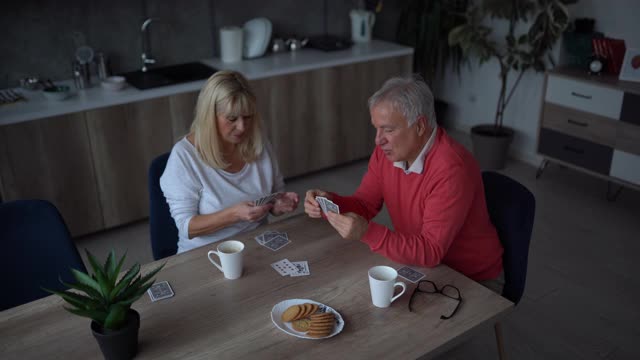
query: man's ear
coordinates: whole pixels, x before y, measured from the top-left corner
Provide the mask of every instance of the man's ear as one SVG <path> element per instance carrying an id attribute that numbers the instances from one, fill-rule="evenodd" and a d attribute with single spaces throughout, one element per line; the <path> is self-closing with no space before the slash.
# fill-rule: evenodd
<path id="1" fill-rule="evenodd" d="M 427 121 L 427 117 L 423 115 L 421 115 L 417 117 L 416 128 L 419 136 L 422 136 L 427 130 L 428 126 Z"/>

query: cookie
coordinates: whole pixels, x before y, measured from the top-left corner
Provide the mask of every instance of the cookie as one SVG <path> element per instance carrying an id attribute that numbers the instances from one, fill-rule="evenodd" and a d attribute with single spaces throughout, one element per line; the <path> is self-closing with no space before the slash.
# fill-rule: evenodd
<path id="1" fill-rule="evenodd" d="M 309 317 L 313 320 L 324 320 L 329 319 L 334 320 L 335 318 L 334 314 L 329 312 L 329 313 L 314 314 Z"/>
<path id="2" fill-rule="evenodd" d="M 310 304 L 312 305 L 312 309 L 309 314 L 306 315 L 310 315 L 315 314 L 319 307 L 317 304 Z"/>
<path id="3" fill-rule="evenodd" d="M 296 319 L 301 312 L 301 308 L 300 305 L 293 305 L 286 309 L 283 313 L 281 317 L 282 321 L 287 322 L 289 322 Z"/>
<path id="4" fill-rule="evenodd" d="M 305 318 L 309 315 L 312 309 L 312 305 L 309 303 L 305 303 L 304 305 L 303 303 L 304 311 L 299 315 L 298 319 Z"/>
<path id="5" fill-rule="evenodd" d="M 309 329 L 311 322 L 311 320 L 304 318 L 303 319 L 295 320 L 291 322 L 291 324 L 294 330 L 301 332 L 307 332 Z"/>
<path id="6" fill-rule="evenodd" d="M 322 338 L 327 336 L 331 334 L 331 331 L 329 330 L 325 331 L 311 331 L 307 332 L 307 335 L 311 337 L 318 338 Z"/>
<path id="7" fill-rule="evenodd" d="M 311 325 L 308 329 L 308 331 L 319 332 L 329 332 L 329 333 L 333 331 L 333 325 L 321 326 L 315 326 Z"/>

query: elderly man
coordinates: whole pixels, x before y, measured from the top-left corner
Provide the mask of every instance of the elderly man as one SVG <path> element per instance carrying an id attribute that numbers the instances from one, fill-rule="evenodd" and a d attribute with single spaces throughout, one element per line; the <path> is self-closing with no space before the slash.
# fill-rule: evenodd
<path id="1" fill-rule="evenodd" d="M 328 212 L 327 219 L 343 238 L 363 241 L 374 251 L 402 264 L 430 267 L 443 263 L 500 293 L 503 285 L 502 264 L 503 249 L 488 215 L 480 170 L 472 155 L 437 126 L 433 106 L 433 95 L 424 81 L 416 76 L 408 78 L 391 78 L 368 100 L 371 121 L 376 130 L 376 147 L 370 159 L 368 169 L 357 191 L 350 197 L 315 189 L 306 192 L 305 211 L 310 217 L 317 218 L 323 216 L 315 196 L 324 196 L 338 205 L 342 214 Z M 382 208 L 385 202 L 393 224 L 394 230 L 371 221 Z"/>

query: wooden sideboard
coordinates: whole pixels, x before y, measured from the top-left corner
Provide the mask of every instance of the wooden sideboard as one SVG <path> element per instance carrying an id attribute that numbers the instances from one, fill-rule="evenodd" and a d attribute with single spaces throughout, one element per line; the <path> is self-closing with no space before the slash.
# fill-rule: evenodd
<path id="1" fill-rule="evenodd" d="M 158 155 L 170 151 L 173 144 L 187 132 L 191 123 L 198 92 L 190 92 L 13 124 L 0 126 L 0 193 L 4 201 L 34 198 L 49 200 L 59 208 L 74 237 L 146 218 L 148 214 L 147 172 L 151 161 Z M 267 134 L 271 141 L 285 177 L 296 176 L 367 157 L 373 149 L 374 133 L 370 123 L 366 100 L 389 76 L 410 74 L 412 67 L 412 55 L 403 55 L 356 63 L 329 67 L 251 80 L 256 93 Z"/>
<path id="2" fill-rule="evenodd" d="M 538 152 L 544 159 L 537 173 L 538 178 L 549 160 L 605 179 L 623 186 L 640 189 L 640 84 L 622 81 L 605 75 L 599 76 L 590 76 L 582 71 L 567 69 L 559 69 L 546 73 L 545 85 L 538 137 Z"/>

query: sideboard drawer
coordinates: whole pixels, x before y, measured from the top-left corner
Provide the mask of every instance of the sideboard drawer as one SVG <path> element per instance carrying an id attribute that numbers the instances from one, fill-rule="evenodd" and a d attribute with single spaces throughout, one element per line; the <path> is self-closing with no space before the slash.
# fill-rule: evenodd
<path id="1" fill-rule="evenodd" d="M 620 116 L 624 92 L 603 86 L 599 86 L 550 74 L 547 80 L 546 101 L 571 108 L 577 109 L 585 112 L 589 112 L 617 120 Z"/>
<path id="2" fill-rule="evenodd" d="M 615 147 L 626 152 L 635 154 L 640 155 L 640 125 L 634 125 L 630 123 L 622 121 L 618 123 L 617 138 Z"/>
<path id="3" fill-rule="evenodd" d="M 591 142 L 571 136 L 546 128 L 541 128 L 538 149 L 539 153 L 554 158 L 600 173 L 608 175 L 610 170 L 613 148 Z"/>
<path id="4" fill-rule="evenodd" d="M 616 141 L 617 126 L 619 122 L 597 115 L 580 111 L 551 103 L 544 102 L 542 126 L 551 129 L 586 140 L 592 141 L 606 146 L 615 147 Z"/>
<path id="5" fill-rule="evenodd" d="M 618 150 L 614 150 L 611 167 L 610 175 L 617 178 L 636 184 L 640 185 L 640 156 Z"/>

